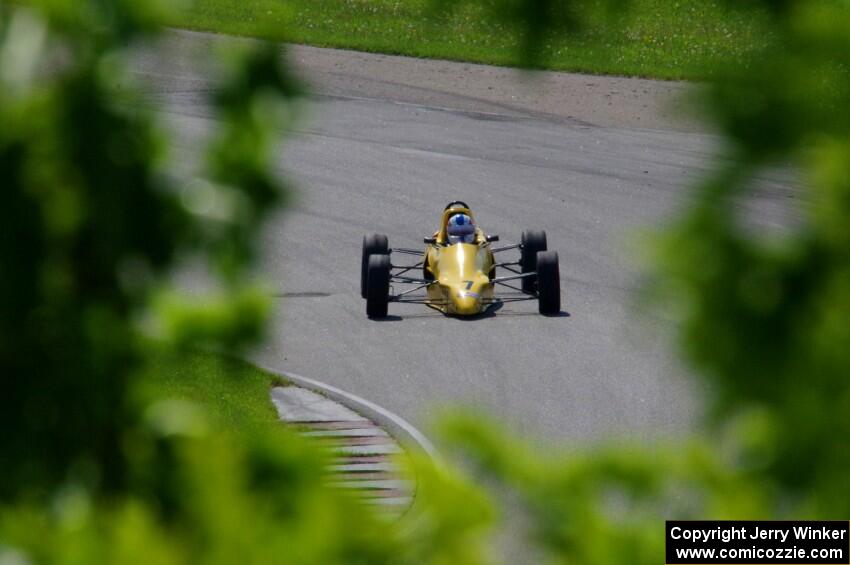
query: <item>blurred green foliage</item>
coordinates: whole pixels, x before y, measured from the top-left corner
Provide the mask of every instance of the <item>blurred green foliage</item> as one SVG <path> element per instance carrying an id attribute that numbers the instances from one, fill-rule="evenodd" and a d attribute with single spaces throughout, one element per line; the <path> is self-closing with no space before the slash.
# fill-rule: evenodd
<path id="1" fill-rule="evenodd" d="M 802 511 L 824 516 L 850 516 L 850 319 L 840 313 L 850 311 L 850 67 L 850 6 L 845 2 L 811 1 L 803 2 L 770 2 L 779 41 L 776 49 L 762 53 L 743 67 L 734 67 L 705 91 L 707 113 L 724 134 L 729 158 L 697 190 L 697 203 L 658 247 L 662 268 L 658 294 L 677 306 L 683 350 L 713 390 L 713 414 L 717 422 L 756 417 L 764 430 L 762 467 L 763 479 L 776 482 L 778 506 L 789 512 Z M 795 196 L 801 223 L 777 235 L 754 233 L 740 215 L 737 203 L 754 193 L 757 175 L 768 167 L 787 164 L 798 170 L 806 190 Z"/>
<path id="2" fill-rule="evenodd" d="M 120 86 L 127 83 L 123 60 L 129 48 L 151 35 L 160 16 L 151 2 L 36 2 L 26 10 L 3 4 L 0 52 L 0 178 L 4 178 L 2 236 L 0 240 L 0 367 L 6 390 L 0 425 L 13 432 L 0 445 L 5 478 L 0 494 L 42 497 L 55 485 L 79 471 L 81 480 L 108 491 L 127 488 L 127 454 L 122 451 L 123 431 L 139 423 L 139 407 L 126 405 L 130 375 L 139 355 L 134 325 L 159 279 L 167 273 L 178 253 L 202 255 L 215 265 L 228 291 L 240 291 L 251 239 L 262 224 L 258 220 L 280 194 L 266 167 L 270 135 L 249 110 L 271 95 L 282 99 L 293 93 L 292 82 L 274 69 L 277 53 L 268 46 L 243 53 L 238 72 L 224 83 L 214 104 L 226 127 L 211 143 L 210 191 L 237 192 L 241 206 L 232 216 L 210 221 L 181 205 L 180 186 L 163 168 L 167 143 L 149 116 L 130 103 L 139 95 Z M 220 308 L 239 310 L 228 318 L 241 320 L 237 332 L 221 323 L 219 337 L 232 346 L 257 332 L 262 312 L 236 300 Z M 220 147 L 239 135 L 238 149 L 224 162 Z M 184 319 L 181 326 L 188 332 L 193 324 Z"/>
<path id="3" fill-rule="evenodd" d="M 492 504 L 460 473 L 420 464 L 417 471 L 424 506 L 413 528 L 385 523 L 358 504 L 321 484 L 322 456 L 282 430 L 234 429 L 223 416 L 167 387 L 151 387 L 150 370 L 165 371 L 139 336 L 138 319 L 152 316 L 172 344 L 238 347 L 262 336 L 263 294 L 247 284 L 257 230 L 286 192 L 269 167 L 277 132 L 288 118 L 297 86 L 280 63 L 277 48 L 254 43 L 229 61 L 209 102 L 220 122 L 198 179 L 177 179 L 165 169 L 169 143 L 123 77 L 128 50 L 155 37 L 161 8 L 150 1 L 44 0 L 0 7 L 0 370 L 4 390 L 0 402 L 0 561 L 47 563 L 487 563 L 486 528 L 494 518 Z M 661 563 L 664 518 L 847 518 L 850 514 L 850 192 L 850 4 L 823 0 L 751 1 L 752 8 L 770 18 L 772 46 L 729 64 L 703 91 L 706 114 L 722 133 L 726 151 L 714 174 L 697 186 L 694 204 L 658 243 L 653 295 L 667 312 L 675 311 L 684 354 L 707 385 L 710 418 L 700 435 L 676 446 L 650 449 L 614 444 L 559 456 L 537 453 L 478 416 L 458 415 L 443 424 L 446 442 L 459 448 L 475 471 L 514 490 L 527 509 L 532 542 L 556 563 Z M 796 200 L 806 220 L 777 234 L 755 233 L 738 212 L 763 168 L 790 163 L 799 170 L 807 188 Z M 544 39 L 588 24 L 582 3 L 508 0 L 485 4 L 496 22 L 514 21 L 527 36 L 523 55 L 532 64 Z M 191 306 L 163 288 L 165 279 L 183 257 L 201 257 L 218 279 L 222 291 Z M 233 204 L 213 215 L 205 213 L 208 198 Z M 241 368 L 229 368 L 220 377 L 252 382 Z M 215 373 L 202 361 L 197 364 L 205 377 Z M 186 365 L 181 378 L 200 378 Z"/>

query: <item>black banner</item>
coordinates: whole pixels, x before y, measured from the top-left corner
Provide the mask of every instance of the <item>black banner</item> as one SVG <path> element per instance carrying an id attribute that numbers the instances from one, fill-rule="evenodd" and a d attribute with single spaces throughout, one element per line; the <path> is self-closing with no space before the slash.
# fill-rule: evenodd
<path id="1" fill-rule="evenodd" d="M 817 565 L 850 564 L 850 522 L 846 521 L 666 521 L 666 565 L 687 564 L 810 564 Z"/>

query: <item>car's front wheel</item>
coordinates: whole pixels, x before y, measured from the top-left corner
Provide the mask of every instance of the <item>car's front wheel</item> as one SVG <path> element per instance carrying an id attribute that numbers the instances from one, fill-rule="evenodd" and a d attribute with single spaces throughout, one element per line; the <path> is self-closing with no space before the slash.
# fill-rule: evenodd
<path id="1" fill-rule="evenodd" d="M 541 230 L 527 230 L 522 233 L 521 244 L 520 248 L 521 252 L 520 264 L 522 273 L 532 273 L 537 271 L 537 258 L 538 252 L 547 250 L 547 241 L 546 232 Z M 527 293 L 533 293 L 536 287 L 537 276 L 529 276 L 522 279 L 522 290 Z"/>
<path id="2" fill-rule="evenodd" d="M 366 310 L 368 318 L 382 318 L 387 316 L 389 297 L 390 265 L 390 256 L 387 254 L 374 254 L 369 256 L 367 270 L 366 295 Z"/>
<path id="3" fill-rule="evenodd" d="M 372 234 L 364 236 L 362 245 L 361 266 L 361 294 L 362 298 L 367 298 L 367 282 L 369 257 L 374 254 L 389 254 L 388 239 L 386 235 L 378 234 Z"/>
<path id="4" fill-rule="evenodd" d="M 544 251 L 538 253 L 536 258 L 538 278 L 537 285 L 539 309 L 539 313 L 549 315 L 559 313 L 561 308 L 560 293 L 559 261 L 557 253 L 553 251 Z"/>

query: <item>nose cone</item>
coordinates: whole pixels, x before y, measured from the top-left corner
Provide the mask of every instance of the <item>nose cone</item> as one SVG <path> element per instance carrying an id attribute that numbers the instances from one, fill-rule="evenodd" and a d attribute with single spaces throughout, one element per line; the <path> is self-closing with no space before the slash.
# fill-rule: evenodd
<path id="1" fill-rule="evenodd" d="M 473 315 L 482 312 L 482 298 L 480 285 L 471 285 L 465 284 L 450 284 L 443 286 L 450 299 L 449 301 L 448 312 L 452 314 L 463 315 Z M 471 288 L 466 287 L 471 286 Z"/>
<path id="2" fill-rule="evenodd" d="M 454 308 L 454 313 L 461 315 L 471 315 L 479 313 L 481 310 L 481 303 L 480 298 L 477 293 L 471 293 L 467 291 L 460 290 L 453 302 Z"/>

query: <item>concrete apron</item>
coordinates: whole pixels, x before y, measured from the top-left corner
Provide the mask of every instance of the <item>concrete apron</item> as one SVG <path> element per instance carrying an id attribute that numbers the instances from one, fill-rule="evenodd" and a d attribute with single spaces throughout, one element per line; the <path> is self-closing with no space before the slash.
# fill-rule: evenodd
<path id="1" fill-rule="evenodd" d="M 333 487 L 350 491 L 367 503 L 378 507 L 389 516 L 400 517 L 409 509 L 413 501 L 416 485 L 409 475 L 404 473 L 398 464 L 398 456 L 406 453 L 398 442 L 380 426 L 340 403 L 307 389 L 296 386 L 276 386 L 271 389 L 271 399 L 276 408 L 280 419 L 293 427 L 297 433 L 314 441 L 332 452 L 331 462 L 326 470 L 329 482 Z"/>

